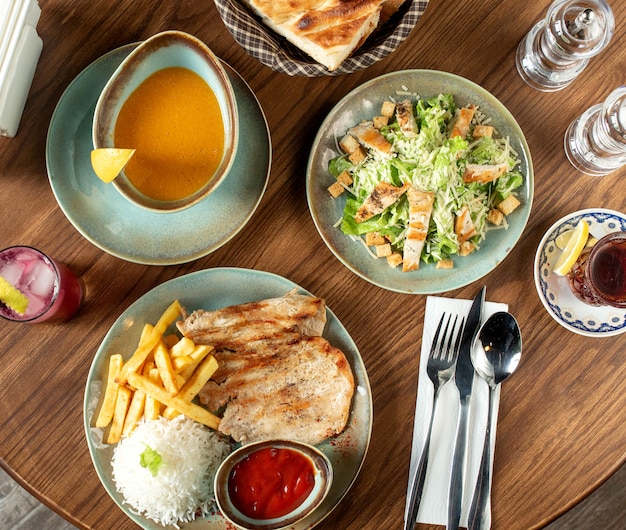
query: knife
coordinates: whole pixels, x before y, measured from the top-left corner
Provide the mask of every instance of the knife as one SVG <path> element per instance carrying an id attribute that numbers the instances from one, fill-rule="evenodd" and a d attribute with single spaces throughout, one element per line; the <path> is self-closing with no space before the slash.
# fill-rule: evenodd
<path id="1" fill-rule="evenodd" d="M 480 325 L 486 287 L 483 287 L 475 297 L 467 317 L 455 370 L 455 383 L 458 389 L 460 398 L 460 409 L 457 427 L 457 432 L 449 490 L 448 506 L 447 529 L 459 530 L 462 500 L 465 451 L 467 439 L 469 407 L 469 403 L 474 375 L 474 369 L 470 356 L 472 344 Z"/>

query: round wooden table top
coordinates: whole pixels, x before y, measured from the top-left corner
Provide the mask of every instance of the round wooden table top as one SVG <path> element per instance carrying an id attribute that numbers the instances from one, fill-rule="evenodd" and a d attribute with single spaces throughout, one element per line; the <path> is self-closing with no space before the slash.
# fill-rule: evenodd
<path id="1" fill-rule="evenodd" d="M 343 266 L 322 242 L 309 213 L 305 191 L 306 164 L 312 142 L 324 117 L 345 94 L 370 79 L 391 71 L 419 68 L 451 72 L 476 82 L 496 96 L 515 116 L 529 143 L 535 172 L 535 191 L 530 218 L 520 241 L 501 264 L 481 280 L 442 295 L 470 299 L 482 284 L 487 286 L 487 300 L 507 303 L 522 327 L 524 351 L 520 368 L 502 390 L 498 423 L 493 490 L 493 528 L 512 530 L 543 527 L 588 495 L 622 465 L 626 456 L 626 335 L 593 339 L 564 330 L 545 310 L 534 287 L 533 260 L 545 231 L 565 214 L 590 207 L 626 211 L 626 167 L 600 179 L 581 174 L 566 161 L 562 138 L 569 123 L 586 109 L 599 102 L 624 81 L 626 66 L 626 2 L 612 2 L 617 28 L 610 44 L 567 89 L 549 94 L 527 87 L 516 71 L 514 59 L 517 45 L 534 23 L 545 16 L 549 1 L 519 3 L 513 0 L 430 1 L 425 13 L 399 50 L 370 68 L 348 75 L 315 78 L 293 77 L 273 71 L 251 57 L 233 40 L 211 0 L 155 3 L 149 0 L 101 0 L 89 3 L 64 0 L 39 0 L 42 11 L 37 30 L 45 43 L 16 138 L 0 138 L 0 247 L 24 243 L 42 249 L 74 270 L 86 289 L 81 312 L 62 325 L 23 325 L 0 321 L 0 464 L 27 490 L 79 528 L 124 530 L 137 527 L 114 503 L 100 484 L 90 458 L 83 428 L 83 400 L 88 369 L 103 338 L 120 314 L 133 302 L 159 284 L 193 271 L 224 266 L 268 271 L 283 276 L 324 299 L 351 334 L 363 358 L 371 384 L 374 411 L 371 443 L 361 473 L 345 498 L 318 527 L 322 529 L 400 528 L 403 520 L 426 296 L 402 294 L 373 286 Z M 46 138 L 53 111 L 66 88 L 89 64 L 109 51 L 168 29 L 178 29 L 196 35 L 246 80 L 258 98 L 270 127 L 273 152 L 269 184 L 252 219 L 234 238 L 210 254 L 182 265 L 156 266 L 133 263 L 108 254 L 86 240 L 67 219 L 51 191 L 46 168 Z"/>

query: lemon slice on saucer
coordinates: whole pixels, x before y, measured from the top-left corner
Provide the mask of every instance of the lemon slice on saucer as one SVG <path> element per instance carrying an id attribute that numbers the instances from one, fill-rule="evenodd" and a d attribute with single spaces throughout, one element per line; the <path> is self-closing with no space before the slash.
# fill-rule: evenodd
<path id="1" fill-rule="evenodd" d="M 0 301 L 14 311 L 21 315 L 25 313 L 29 302 L 28 298 L 19 290 L 10 284 L 4 277 L 0 276 Z"/>
<path id="2" fill-rule="evenodd" d="M 91 163 L 95 173 L 103 181 L 108 183 L 115 179 L 126 165 L 135 152 L 135 149 L 109 148 L 99 148 L 91 151 Z"/>
<path id="3" fill-rule="evenodd" d="M 553 271 L 557 276 L 564 276 L 569 272 L 581 253 L 587 242 L 589 234 L 589 225 L 585 220 L 581 219 L 571 233 L 564 248 L 555 265 Z"/>
<path id="4" fill-rule="evenodd" d="M 555 243 L 558 249 L 564 250 L 571 236 L 575 229 L 571 229 L 563 232 L 555 239 Z M 585 248 L 589 248 L 593 246 L 598 240 L 591 235 L 590 234 L 585 245 Z"/>

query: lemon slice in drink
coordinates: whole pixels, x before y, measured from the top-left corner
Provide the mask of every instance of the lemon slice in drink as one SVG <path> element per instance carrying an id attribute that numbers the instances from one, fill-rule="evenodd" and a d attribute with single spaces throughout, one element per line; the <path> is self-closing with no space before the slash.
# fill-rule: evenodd
<path id="1" fill-rule="evenodd" d="M 91 151 L 91 164 L 97 176 L 103 181 L 108 183 L 115 179 L 126 165 L 135 152 L 135 149 L 107 148 L 99 148 Z"/>
<path id="2" fill-rule="evenodd" d="M 19 290 L 11 285 L 4 277 L 0 276 L 0 301 L 8 307 L 19 314 L 23 315 L 27 308 L 29 301 L 27 297 Z"/>
<path id="3" fill-rule="evenodd" d="M 553 272 L 559 276 L 564 276 L 569 272 L 581 253 L 586 244 L 589 234 L 589 226 L 586 221 L 581 219 L 572 232 L 565 246 L 554 267 Z"/>

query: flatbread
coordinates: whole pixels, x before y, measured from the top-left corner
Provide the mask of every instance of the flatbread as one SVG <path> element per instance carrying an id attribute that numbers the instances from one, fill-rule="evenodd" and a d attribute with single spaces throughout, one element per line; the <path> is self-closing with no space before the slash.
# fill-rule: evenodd
<path id="1" fill-rule="evenodd" d="M 263 21 L 267 26 L 299 48 L 330 70 L 334 70 L 362 44 L 378 25 L 382 7 L 386 0 L 243 0 Z"/>

